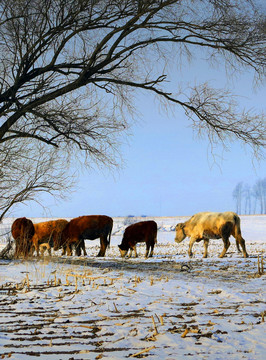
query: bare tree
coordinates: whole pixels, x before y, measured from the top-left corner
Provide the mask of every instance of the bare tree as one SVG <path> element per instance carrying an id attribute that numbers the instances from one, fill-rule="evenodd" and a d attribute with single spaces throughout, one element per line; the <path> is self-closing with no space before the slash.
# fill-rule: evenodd
<path id="1" fill-rule="evenodd" d="M 236 186 L 234 190 L 233 191 L 233 198 L 235 199 L 236 205 L 236 212 L 239 214 L 241 214 L 242 209 L 242 205 L 243 187 L 243 182 L 239 182 Z"/>
<path id="2" fill-rule="evenodd" d="M 257 212 L 257 201 L 259 197 L 258 190 L 256 184 L 252 186 L 252 190 L 251 193 L 253 201 L 253 214 L 256 214 Z"/>
<path id="3" fill-rule="evenodd" d="M 234 189 L 232 194 L 236 204 L 236 211 L 241 214 L 242 206 L 244 204 L 244 213 L 249 214 L 253 213 L 254 214 L 258 213 L 265 214 L 266 212 L 266 178 L 262 179 L 258 179 L 252 187 L 248 184 L 243 185 L 243 182 L 239 182 Z"/>
<path id="4" fill-rule="evenodd" d="M 262 213 L 266 214 L 266 178 L 264 178 L 263 180 L 262 178 L 262 182 L 263 196 L 263 202 L 264 212 Z"/>
<path id="5" fill-rule="evenodd" d="M 257 153 L 265 144 L 265 116 L 246 110 L 240 110 L 234 96 L 226 91 L 212 88 L 205 84 L 192 88 L 190 93 L 179 92 L 175 94 L 168 91 L 167 61 L 176 59 L 176 63 L 190 57 L 197 56 L 197 49 L 206 49 L 210 59 L 225 60 L 231 69 L 253 69 L 259 80 L 265 76 L 265 17 L 251 0 L 151 0 L 12 0 L 1 0 L 0 8 L 0 147 L 12 147 L 16 140 L 27 140 L 40 142 L 47 148 L 54 148 L 58 152 L 71 153 L 82 149 L 88 165 L 92 160 L 104 164 L 117 164 L 118 134 L 127 127 L 128 116 L 134 111 L 134 92 L 140 90 L 153 93 L 166 103 L 181 106 L 198 131 L 207 133 L 212 144 L 220 141 L 226 145 L 227 140 L 240 139 Z M 32 168 L 33 175 L 36 170 Z"/>
<path id="6" fill-rule="evenodd" d="M 16 140 L 8 143 L 5 149 L 2 148 L 0 155 L 1 170 L 0 171 L 0 221 L 8 214 L 10 210 L 15 204 L 27 202 L 33 200 L 39 202 L 39 195 L 44 192 L 52 194 L 62 198 L 66 196 L 67 190 L 71 188 L 73 183 L 67 175 L 67 159 L 59 158 L 57 153 L 52 149 L 48 152 L 44 151 L 43 146 L 35 142 L 21 141 Z"/>
<path id="7" fill-rule="evenodd" d="M 251 212 L 251 191 L 250 186 L 249 184 L 245 184 L 244 186 L 243 193 L 243 197 L 245 202 L 244 204 L 245 210 L 245 214 L 249 214 L 250 216 Z"/>
<path id="8" fill-rule="evenodd" d="M 256 208 L 257 200 L 258 202 L 261 215 L 266 213 L 266 178 L 263 179 L 261 181 L 261 179 L 257 181 L 253 187 L 253 194 L 255 202 L 255 210 Z"/>

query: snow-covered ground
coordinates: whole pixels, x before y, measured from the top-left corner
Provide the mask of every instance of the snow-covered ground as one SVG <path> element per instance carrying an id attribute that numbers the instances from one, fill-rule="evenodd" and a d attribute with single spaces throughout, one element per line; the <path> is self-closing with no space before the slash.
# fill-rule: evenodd
<path id="1" fill-rule="evenodd" d="M 222 240 L 214 240 L 210 242 L 208 259 L 202 259 L 203 243 L 195 244 L 193 259 L 187 257 L 188 241 L 178 244 L 174 244 L 174 226 L 186 217 L 153 218 L 159 226 L 158 243 L 155 247 L 155 258 L 144 260 L 145 246 L 138 246 L 138 259 L 120 259 L 118 248 L 126 222 L 144 220 L 139 218 L 114 218 L 113 237 L 105 258 L 95 258 L 99 248 L 99 240 L 86 241 L 88 256 L 67 258 L 59 254 L 39 260 L 25 261 L 0 261 L 0 357 L 15 359 L 124 359 L 132 357 L 154 359 L 264 359 L 266 350 L 265 339 L 265 275 L 258 274 L 258 254 L 260 262 L 265 253 L 266 243 L 266 216 L 241 216 L 242 235 L 246 240 L 246 246 L 250 257 L 246 259 L 237 253 L 233 237 L 226 257 L 221 260 L 218 256 L 222 249 Z M 4 247 L 13 219 L 6 219 L 0 228 L 0 249 Z M 32 219 L 37 222 L 47 219 Z"/>

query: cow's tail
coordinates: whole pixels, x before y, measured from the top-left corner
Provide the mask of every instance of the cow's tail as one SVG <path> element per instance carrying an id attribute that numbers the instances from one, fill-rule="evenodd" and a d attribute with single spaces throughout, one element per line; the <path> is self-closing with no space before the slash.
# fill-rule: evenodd
<path id="1" fill-rule="evenodd" d="M 154 237 L 154 244 L 157 244 L 157 230 Z"/>
<path id="2" fill-rule="evenodd" d="M 240 217 L 236 214 L 234 215 L 235 227 L 234 231 L 235 233 L 235 238 L 237 239 L 242 238 L 241 230 L 240 225 Z"/>
<path id="3" fill-rule="evenodd" d="M 154 243 L 157 244 L 157 235 L 156 235 Z"/>
<path id="4" fill-rule="evenodd" d="M 235 229 L 234 227 L 235 232 L 234 236 L 236 240 L 236 242 L 237 248 L 239 252 L 241 251 L 239 245 L 241 246 L 243 254 L 245 258 L 249 256 L 246 250 L 245 241 L 242 237 L 240 225 L 240 218 L 239 216 L 235 214 L 234 218 L 235 220 Z"/>
<path id="5" fill-rule="evenodd" d="M 157 244 L 157 238 L 158 228 L 156 223 L 155 233 L 154 240 L 154 244 Z"/>
<path id="6" fill-rule="evenodd" d="M 112 233 L 113 223 L 112 223 L 107 239 L 107 248 L 110 248 L 110 244 L 111 238 Z"/>

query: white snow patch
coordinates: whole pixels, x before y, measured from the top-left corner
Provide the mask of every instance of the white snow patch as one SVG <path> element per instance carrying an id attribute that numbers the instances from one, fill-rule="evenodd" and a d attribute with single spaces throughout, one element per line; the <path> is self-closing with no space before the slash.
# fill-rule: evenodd
<path id="1" fill-rule="evenodd" d="M 37 358 L 48 359 L 124 359 L 143 351 L 138 357 L 146 357 L 150 359 L 254 359 L 259 360 L 265 358 L 265 324 L 263 320 L 266 309 L 265 302 L 265 275 L 258 275 L 258 255 L 264 256 L 265 250 L 266 216 L 241 216 L 242 235 L 246 240 L 246 248 L 251 257 L 244 259 L 237 251 L 233 237 L 226 257 L 220 260 L 218 256 L 222 248 L 222 240 L 210 240 L 209 259 L 202 259 L 203 251 L 203 243 L 195 244 L 193 259 L 188 259 L 188 241 L 178 244 L 174 243 L 175 234 L 172 230 L 177 222 L 183 221 L 187 218 L 154 218 L 159 226 L 158 243 L 155 247 L 154 258 L 144 260 L 145 246 L 138 246 L 139 257 L 135 259 L 120 259 L 117 246 L 120 242 L 125 225 L 125 218 L 115 218 L 114 234 L 105 258 L 95 258 L 99 248 L 99 241 L 85 241 L 89 256 L 77 258 L 60 257 L 60 251 L 51 258 L 28 261 L 0 261 L 0 356 L 20 360 Z M 1 230 L 8 232 L 14 218 L 3 224 Z M 6 236 L 1 236 L 0 248 L 5 246 Z"/>

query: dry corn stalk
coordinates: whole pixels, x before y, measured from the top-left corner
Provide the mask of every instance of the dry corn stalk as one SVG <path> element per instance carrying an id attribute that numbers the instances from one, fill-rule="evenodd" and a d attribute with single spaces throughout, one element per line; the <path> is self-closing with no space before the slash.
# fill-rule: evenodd
<path id="1" fill-rule="evenodd" d="M 153 315 L 151 317 L 153 323 L 154 331 L 154 332 L 155 337 L 158 333 L 158 330 L 156 325 L 155 322 Z"/>
<path id="2" fill-rule="evenodd" d="M 29 278 L 28 274 L 26 274 L 27 288 L 29 288 Z"/>
<path id="3" fill-rule="evenodd" d="M 189 329 L 187 327 L 182 334 L 181 337 L 181 338 L 185 338 L 188 333 L 189 333 Z"/>
<path id="4" fill-rule="evenodd" d="M 116 313 L 120 313 L 119 312 L 115 303 L 113 303 L 115 310 Z"/>
<path id="5" fill-rule="evenodd" d="M 210 320 L 209 320 L 207 325 L 212 326 L 216 324 L 214 323 Z"/>
<path id="6" fill-rule="evenodd" d="M 134 354 L 130 355 L 130 357 L 136 357 L 144 353 L 148 352 L 153 349 L 155 348 L 155 346 L 151 346 L 153 347 L 147 348 Z"/>
<path id="7" fill-rule="evenodd" d="M 68 286 L 69 285 L 68 274 L 66 276 L 66 285 Z"/>
<path id="8" fill-rule="evenodd" d="M 189 332 L 194 333 L 199 333 L 199 329 L 195 328 L 196 329 L 189 329 Z"/>
<path id="9" fill-rule="evenodd" d="M 259 256 L 261 255 L 258 255 L 258 273 L 259 275 L 263 275 L 264 273 L 264 266 L 263 259 L 263 255 Z"/>

